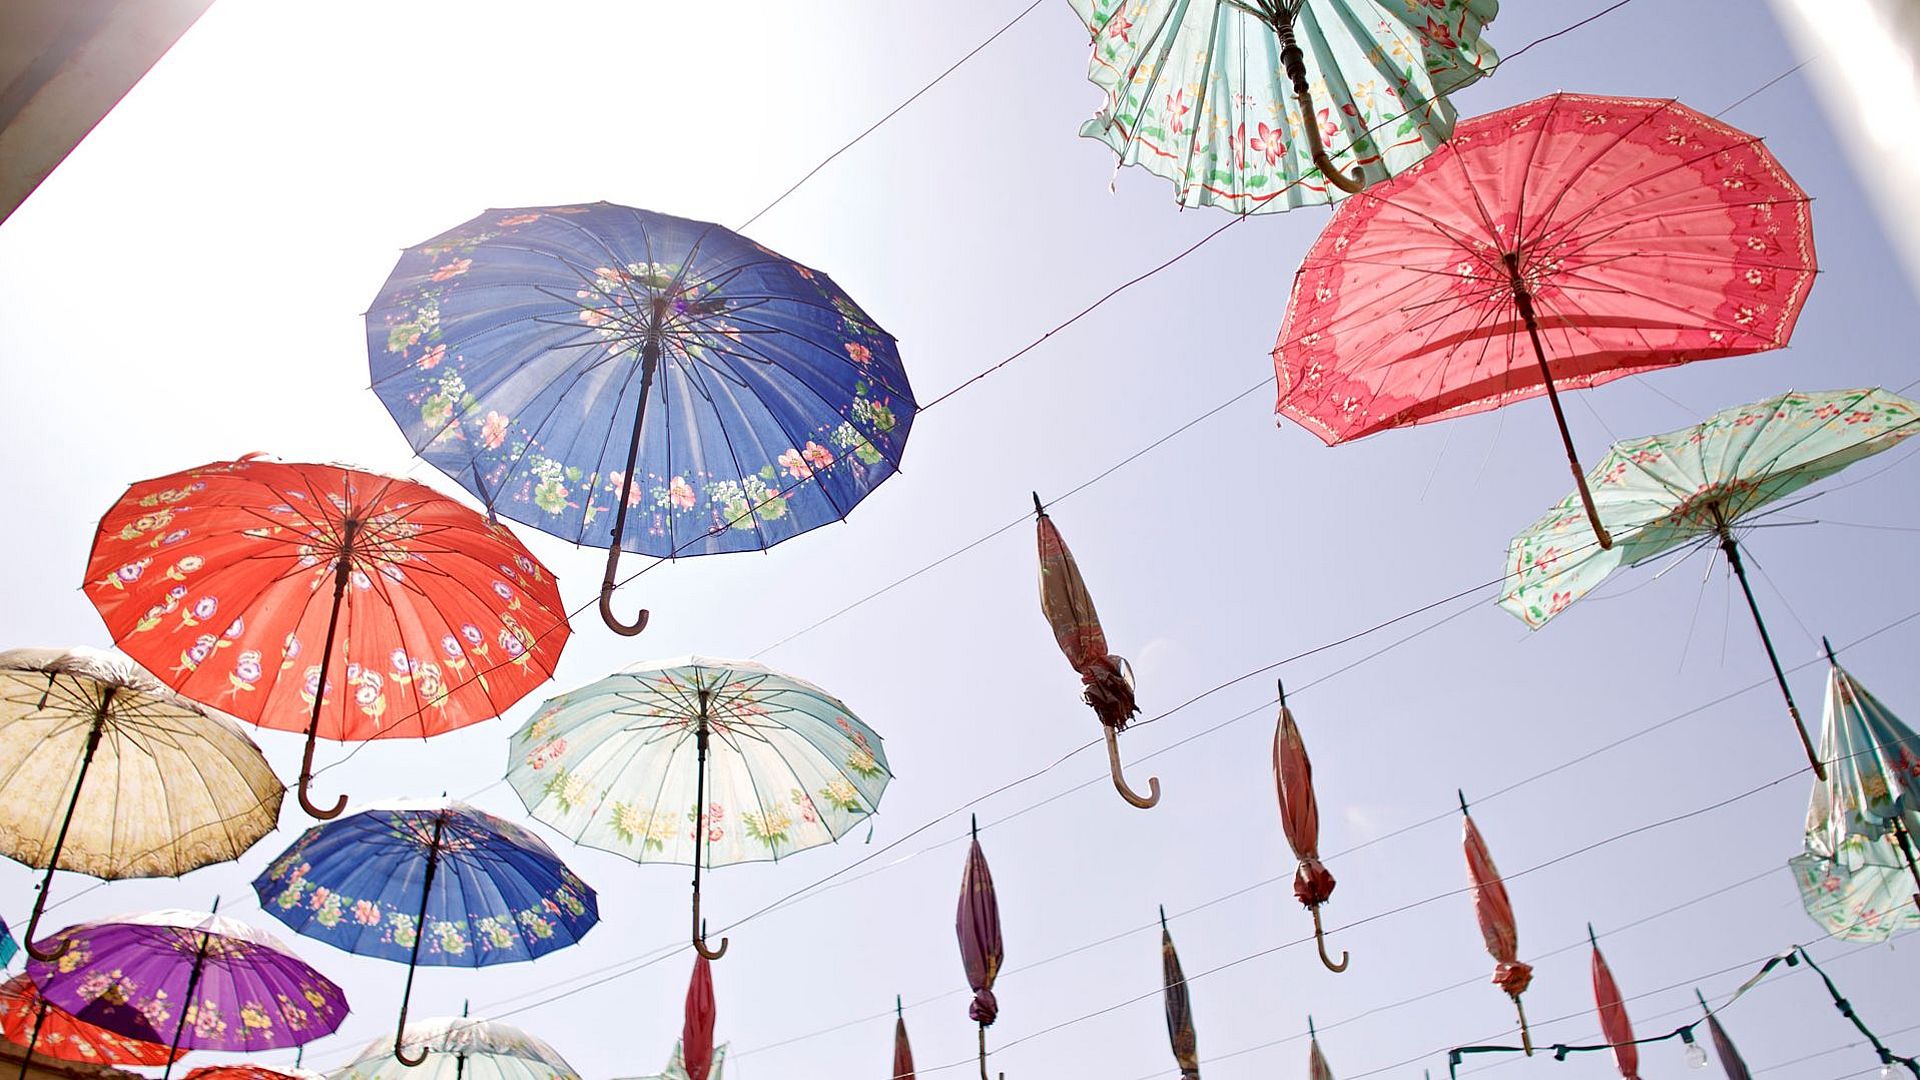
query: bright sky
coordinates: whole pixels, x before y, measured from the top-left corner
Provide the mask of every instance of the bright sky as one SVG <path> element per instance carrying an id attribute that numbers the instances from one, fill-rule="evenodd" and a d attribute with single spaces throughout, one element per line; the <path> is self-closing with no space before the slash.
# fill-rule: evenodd
<path id="1" fill-rule="evenodd" d="M 1147 813 L 1123 805 L 1089 750 L 977 807 L 1002 904 L 1007 952 L 993 1067 L 1011 1076 L 1174 1076 L 1160 1013 L 1156 903 L 1172 912 L 1211 1080 L 1299 1074 L 1310 1012 L 1337 1076 L 1444 1074 L 1444 1046 L 1503 1039 L 1512 1024 L 1464 894 L 1432 899 L 1464 884 L 1453 790 L 1464 788 L 1511 884 L 1525 957 L 1539 962 L 1527 1005 L 1540 1044 L 1596 1037 L 1583 934 L 1592 921 L 1644 1034 L 1693 1018 L 1692 987 L 1724 997 L 1764 955 L 1816 937 L 1783 864 L 1798 849 L 1808 783 L 1753 633 L 1723 567 L 1699 557 L 1664 574 L 1633 573 L 1534 635 L 1485 598 L 1441 609 L 1283 668 L 1317 770 L 1325 847 L 1338 882 L 1329 927 L 1395 911 L 1332 939 L 1354 955 L 1344 976 L 1321 969 L 1290 891 L 1269 766 L 1271 677 L 1248 679 L 1122 739 L 1133 775 L 1159 774 L 1166 797 Z M 867 0 L 827 5 L 221 0 L 0 231 L 0 421 L 16 463 L 5 483 L 3 644 L 109 643 L 79 585 L 94 522 L 130 481 L 252 451 L 405 470 L 408 450 L 367 385 L 361 313 L 402 249 L 490 208 L 599 198 L 735 225 L 1021 10 L 1024 0 L 933 7 Z M 582 617 L 553 693 L 647 656 L 758 654 L 839 694 L 883 735 L 896 773 L 871 838 L 710 875 L 706 905 L 716 927 L 901 840 L 900 845 L 800 903 L 738 927 L 714 977 L 735 1078 L 885 1075 L 894 994 L 905 995 L 921 1075 L 969 1076 L 974 1039 L 952 927 L 967 815 L 911 829 L 1052 763 L 1099 733 L 1037 609 L 1031 524 L 1014 527 L 815 630 L 789 636 L 1022 515 L 1031 488 L 1052 500 L 1266 377 L 1292 271 L 1326 214 L 1305 210 L 1246 222 L 932 412 L 916 426 L 903 471 L 841 524 L 759 556 L 701 558 L 651 572 L 626 591 L 654 610 L 654 628 L 629 641 Z M 1298 427 L 1275 428 L 1269 387 L 1254 391 L 1054 508 L 1152 716 L 1231 678 L 1497 577 L 1507 539 L 1565 493 L 1566 473 L 1544 402 L 1327 449 Z M 1173 207 L 1168 184 L 1132 169 L 1109 195 L 1109 153 L 1074 133 L 1098 99 L 1083 77 L 1087 39 L 1065 2 L 1052 0 L 754 225 L 755 239 L 833 275 L 898 339 L 922 401 L 934 397 L 1230 219 Z M 1790 351 L 1692 366 L 1572 396 L 1570 418 L 1591 459 L 1613 437 L 1664 431 L 1783 389 L 1909 383 L 1913 298 L 1799 74 L 1727 114 L 1768 141 L 1815 201 L 1822 273 Z M 606 969 L 684 942 L 688 872 L 574 848 L 553 843 L 599 892 L 603 921 L 582 946 L 527 965 L 422 972 L 413 1014 L 513 1015 L 594 1079 L 658 1071 L 677 1035 L 691 953 Z M 1748 548 L 1786 661 L 1797 665 L 1920 611 L 1912 454 L 1896 450 L 1797 513 L 1821 524 L 1757 531 Z M 1794 65 L 1762 0 L 1687 5 L 1640 0 L 1532 52 L 1456 99 L 1471 114 L 1561 89 L 1677 97 L 1712 113 Z M 63 874 L 54 921 L 209 902 L 274 931 L 347 988 L 356 1014 L 306 1061 L 330 1069 L 390 1030 L 403 969 L 294 936 L 258 910 L 246 883 L 307 824 L 290 805 L 284 828 L 234 865 L 106 888 Z M 424 743 L 373 746 L 319 780 L 320 796 L 468 795 L 497 814 L 523 814 L 498 777 L 530 699 L 499 720 Z M 1794 973 L 1757 989 L 1724 1018 L 1755 1070 L 1858 1041 L 1811 977 Z M 1882 1034 L 1917 1025 L 1910 955 L 1824 943 L 1814 950 Z M 1911 623 L 1845 652 L 1850 668 L 1895 710 L 1920 715 Z M 1605 5 L 1510 0 L 1492 35 L 1507 52 Z M 522 530 L 576 604 L 589 599 L 602 557 Z M 1878 1066 L 1859 1046 L 1782 1066 L 1769 1080 L 1827 1080 Z M 1500 1062 L 1503 1078 L 1612 1076 L 1606 1055 Z M 24 923 L 32 874 L 0 867 L 8 920 Z M 298 764 L 297 738 L 260 734 L 284 776 Z M 1646 1050 L 1648 1076 L 1681 1071 L 1677 1045 Z M 1817 715 L 1822 670 L 1794 673 L 1799 699 Z M 1727 806 L 1570 853 L 1778 781 Z"/>

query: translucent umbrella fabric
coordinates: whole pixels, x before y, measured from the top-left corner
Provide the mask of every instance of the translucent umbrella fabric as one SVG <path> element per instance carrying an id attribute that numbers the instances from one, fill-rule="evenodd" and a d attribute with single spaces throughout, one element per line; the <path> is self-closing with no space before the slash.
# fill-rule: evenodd
<path id="1" fill-rule="evenodd" d="M 1337 963 L 1327 952 L 1319 907 L 1329 899 L 1337 883 L 1321 862 L 1318 850 L 1319 821 L 1310 760 L 1291 710 L 1286 704 L 1282 685 L 1280 710 L 1273 746 L 1273 766 L 1283 830 L 1299 864 L 1294 879 L 1295 898 L 1310 910 L 1314 921 L 1315 939 L 1323 965 L 1337 973 L 1345 970 L 1349 959 L 1345 951 Z"/>
<path id="2" fill-rule="evenodd" d="M 112 880 L 180 875 L 199 867 L 235 859 L 275 827 L 285 789 L 257 747 L 237 725 L 172 692 L 125 656 L 87 648 L 10 650 L 0 654 L 0 846 L 0 853 L 46 872 L 24 933 L 31 948 L 55 869 Z"/>
<path id="3" fill-rule="evenodd" d="M 423 1019 L 407 1024 L 401 1033 L 404 1046 L 421 1052 L 426 1060 L 415 1067 L 395 1057 L 393 1040 L 377 1039 L 369 1043 L 351 1063 L 328 1074 L 330 1080 L 580 1080 L 576 1071 L 551 1045 L 517 1026 L 496 1020 L 452 1016 Z"/>
<path id="4" fill-rule="evenodd" d="M 1196 1031 L 1193 1018 L 1189 991 L 1162 907 L 1160 913 L 1162 932 L 1161 952 L 1165 1016 L 1174 1057 L 1183 1080 L 1198 1080 L 1200 1075 Z"/>
<path id="5" fill-rule="evenodd" d="M 1598 1016 L 1604 1040 L 1611 1045 L 1617 1068 L 1624 1080 L 1638 1080 L 1638 1049 L 1632 1027 L 1618 986 L 1589 926 L 1592 984 Z"/>
<path id="6" fill-rule="evenodd" d="M 35 1055 L 62 1060 L 112 1066 L 159 1066 L 176 1059 L 186 1051 L 169 1052 L 169 1046 L 143 1038 L 133 1038 L 83 1020 L 42 998 L 31 978 L 21 973 L 0 985 L 0 1037 L 26 1050 L 22 1068 Z"/>

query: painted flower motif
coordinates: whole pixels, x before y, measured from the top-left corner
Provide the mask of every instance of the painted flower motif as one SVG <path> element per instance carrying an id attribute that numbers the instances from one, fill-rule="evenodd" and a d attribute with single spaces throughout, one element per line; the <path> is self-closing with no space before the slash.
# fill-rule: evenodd
<path id="1" fill-rule="evenodd" d="M 377 926 L 381 920 L 381 913 L 378 905 L 372 901 L 360 900 L 353 905 L 352 914 L 355 922 L 363 926 Z"/>
<path id="2" fill-rule="evenodd" d="M 450 955 L 460 955 L 466 952 L 469 942 L 465 934 L 457 924 L 451 922 L 435 920 L 431 924 L 433 943 L 437 950 Z"/>
<path id="3" fill-rule="evenodd" d="M 416 939 L 417 933 L 413 917 L 402 912 L 389 912 L 388 917 L 389 931 L 387 935 L 394 944 L 403 947 L 410 947 Z M 323 1002 L 313 1001 L 317 1008 Z"/>
<path id="4" fill-rule="evenodd" d="M 497 449 L 504 444 L 509 426 L 509 419 L 496 411 L 489 411 L 483 421 L 481 428 L 481 442 L 489 449 Z"/>
<path id="5" fill-rule="evenodd" d="M 270 1031 L 273 1026 L 273 1022 L 262 1006 L 257 1003 L 249 1003 L 243 1005 L 239 1015 L 244 1029 L 262 1031 Z"/>
<path id="6" fill-rule="evenodd" d="M 472 259 L 464 258 L 452 261 L 435 268 L 430 277 L 433 282 L 443 282 L 464 274 L 471 268 Z"/>
<path id="7" fill-rule="evenodd" d="M 417 367 L 422 370 L 430 370 L 438 365 L 445 359 L 446 347 L 445 343 L 437 343 L 424 352 L 415 362 Z"/>
<path id="8" fill-rule="evenodd" d="M 870 363 L 872 359 L 871 350 L 863 344 L 852 342 L 845 342 L 844 348 L 851 360 L 855 363 L 864 367 Z"/>
<path id="9" fill-rule="evenodd" d="M 540 219 L 543 215 L 537 212 L 528 212 L 519 214 L 510 215 L 497 221 L 497 225 L 503 227 L 514 227 L 532 223 Z"/>
<path id="10" fill-rule="evenodd" d="M 554 925 L 550 920 L 535 912 L 529 911 L 522 911 L 517 916 L 524 930 L 536 940 L 544 940 L 552 937 L 554 933 Z"/>
<path id="11" fill-rule="evenodd" d="M 812 467 L 797 449 L 790 448 L 779 455 L 777 462 L 786 472 L 792 478 L 805 480 L 812 475 Z"/>
<path id="12" fill-rule="evenodd" d="M 801 452 L 807 463 L 815 471 L 824 470 L 832 466 L 835 459 L 831 451 L 815 442 L 809 440 Z"/>
<path id="13" fill-rule="evenodd" d="M 1247 138 L 1247 144 L 1250 148 L 1263 154 L 1270 169 L 1285 159 L 1287 148 L 1282 129 L 1276 127 L 1270 128 L 1266 123 L 1258 123 L 1255 134 Z"/>
<path id="14" fill-rule="evenodd" d="M 449 634 L 443 636 L 440 643 L 443 653 L 450 662 L 458 663 L 462 659 L 464 652 L 459 640 L 454 636 Z"/>
<path id="15" fill-rule="evenodd" d="M 670 505 L 679 510 L 687 510 L 693 508 L 697 500 L 696 492 L 683 476 L 674 476 L 667 487 L 667 495 Z"/>
<path id="16" fill-rule="evenodd" d="M 835 776 L 820 791 L 820 795 L 830 805 L 843 812 L 856 813 L 861 811 L 858 790 L 844 777 Z"/>

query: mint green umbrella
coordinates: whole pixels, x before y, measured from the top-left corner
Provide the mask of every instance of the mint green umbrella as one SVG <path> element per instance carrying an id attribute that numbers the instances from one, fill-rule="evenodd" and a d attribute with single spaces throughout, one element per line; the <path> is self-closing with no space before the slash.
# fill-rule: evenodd
<path id="1" fill-rule="evenodd" d="M 1093 38 L 1088 78 L 1105 93 L 1105 101 L 1080 132 L 1113 148 L 1120 164 L 1137 164 L 1173 182 L 1181 206 L 1217 206 L 1243 214 L 1330 202 L 1410 167 L 1451 136 L 1456 114 L 1446 95 L 1488 74 L 1499 60 L 1480 34 L 1499 9 L 1496 0 L 1068 0 Z"/>
<path id="2" fill-rule="evenodd" d="M 1740 583 L 1772 668 L 1815 774 L 1826 775 L 1802 722 L 1745 573 L 1735 532 L 1744 516 L 1920 432 L 1920 405 L 1880 388 L 1806 393 L 1788 392 L 1767 400 L 1723 410 L 1696 427 L 1616 443 L 1587 476 L 1597 514 L 1614 539 L 1612 548 L 1601 548 L 1577 492 L 1567 496 L 1545 516 L 1511 541 L 1500 605 L 1537 629 L 1619 569 L 1689 545 L 1719 545 Z"/>

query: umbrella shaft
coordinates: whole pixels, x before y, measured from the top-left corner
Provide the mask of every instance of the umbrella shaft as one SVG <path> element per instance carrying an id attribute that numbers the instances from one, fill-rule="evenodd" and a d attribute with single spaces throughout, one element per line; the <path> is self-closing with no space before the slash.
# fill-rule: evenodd
<path id="1" fill-rule="evenodd" d="M 614 525 L 610 535 L 609 549 L 611 553 L 603 580 L 603 588 L 610 590 L 615 586 L 618 557 L 624 533 L 630 495 L 635 482 L 634 472 L 643 432 L 643 426 L 660 352 L 658 340 L 651 337 L 644 345 L 640 378 L 641 384 L 620 491 L 616 504 Z"/>
<path id="2" fill-rule="evenodd" d="M 1920 862 L 1916 862 L 1916 856 L 1911 835 L 1905 826 L 1903 818 L 1896 814 L 1891 830 L 1905 858 L 1910 872 L 1914 878 L 1916 889 L 1914 900 L 1916 906 L 1920 908 Z"/>
<path id="3" fill-rule="evenodd" d="M 703 937 L 700 915 L 700 895 L 702 864 L 708 824 L 704 819 L 705 803 L 705 775 L 709 748 L 708 715 L 710 691 L 703 688 L 698 691 L 699 711 L 696 723 L 696 800 L 694 811 L 696 833 L 692 882 L 693 896 L 693 930 L 696 941 Z"/>
<path id="4" fill-rule="evenodd" d="M 444 816 L 436 816 L 435 823 L 423 880 L 421 904 L 415 927 L 415 939 L 412 944 L 402 1001 L 400 1006 L 396 1034 L 396 1056 L 405 1060 L 401 1053 L 407 1014 L 420 948 L 426 934 L 425 923 L 429 907 L 432 887 L 436 873 L 441 839 L 445 821 Z"/>
<path id="5" fill-rule="evenodd" d="M 1720 544 L 1739 583 L 1757 629 L 1772 671 L 1784 699 L 1809 762 L 1818 776 L 1824 780 L 1825 771 L 1806 731 L 1794 698 L 1747 577 L 1736 541 L 1723 520 L 1716 525 L 1720 535 Z"/>
<path id="6" fill-rule="evenodd" d="M 27 1080 L 29 1063 L 33 1052 L 37 1044 L 37 1039 L 48 1010 L 48 1006 L 43 999 L 38 1008 L 33 1026 L 23 1054 L 20 1073 L 20 1080 Z"/>
<path id="7" fill-rule="evenodd" d="M 179 1005 L 180 1014 L 169 1050 L 169 1058 L 164 1067 L 162 1080 L 169 1080 L 172 1068 L 178 1054 L 190 1011 L 194 1009 L 194 998 L 203 971 L 206 955 L 210 942 L 210 934 L 202 931 L 187 986 Z"/>
<path id="8" fill-rule="evenodd" d="M 1509 252 L 1503 256 L 1509 275 L 1509 283 L 1536 359 L 1579 495 L 1597 541 L 1602 549 L 1612 548 L 1612 539 L 1600 520 L 1584 471 L 1580 464 L 1558 394 L 1554 378 L 1539 332 L 1538 321 L 1531 294 L 1520 271 L 1517 252 Z"/>
<path id="9" fill-rule="evenodd" d="M 314 701 L 304 747 L 302 768 L 297 793 L 303 808 L 313 817 L 322 819 L 336 817 L 346 802 L 343 796 L 330 813 L 320 811 L 310 800 L 309 787 L 313 774 L 313 760 L 326 694 L 328 674 L 346 589 L 351 576 L 353 543 L 360 523 L 350 515 L 343 521 L 340 553 L 337 558 L 333 596 L 314 692 Z"/>
<path id="10" fill-rule="evenodd" d="M 116 687 L 104 687 L 102 699 L 92 724 L 66 812 L 47 861 L 46 871 L 25 934 L 28 950 L 36 957 L 40 956 L 33 947 L 37 925 L 42 915 L 53 877 L 80 800 L 86 777 L 104 733 L 105 724 Z"/>

